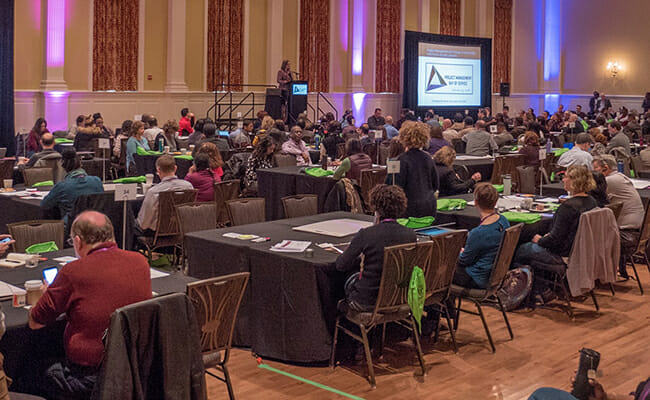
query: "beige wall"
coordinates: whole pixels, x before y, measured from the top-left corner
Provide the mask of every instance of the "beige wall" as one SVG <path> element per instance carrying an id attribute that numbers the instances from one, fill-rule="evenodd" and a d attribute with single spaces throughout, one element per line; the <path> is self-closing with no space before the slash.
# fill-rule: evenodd
<path id="1" fill-rule="evenodd" d="M 243 55 L 245 59 L 250 61 L 244 64 L 248 70 L 248 83 L 253 84 L 266 84 L 273 81 L 267 74 L 267 47 L 266 43 L 267 35 L 267 0 L 252 0 L 250 3 L 251 9 L 247 11 L 249 15 L 248 46 L 248 53 Z"/>
<path id="2" fill-rule="evenodd" d="M 144 62 L 144 90 L 162 90 L 166 81 L 167 44 L 168 26 L 167 20 L 168 8 L 165 4 L 161 6 L 161 0 L 146 0 L 145 5 Z M 152 80 L 147 79 L 147 75 L 152 75 Z M 179 54 L 178 57 L 185 57 L 185 54 Z"/>
<path id="3" fill-rule="evenodd" d="M 41 21 L 43 17 L 43 11 L 41 7 L 41 0 L 23 0 L 15 2 L 15 24 L 14 33 L 15 37 L 14 56 L 14 83 L 16 89 L 26 90 L 39 88 L 41 79 L 43 78 L 43 59 L 44 39 L 41 28 Z"/>
<path id="4" fill-rule="evenodd" d="M 65 56 L 66 64 L 64 70 L 64 78 L 70 90 L 88 90 L 91 64 L 92 40 L 92 27 L 90 22 L 91 16 L 91 3 L 86 0 L 68 0 L 66 4 L 66 20 L 75 22 L 66 24 L 65 49 Z"/>
<path id="5" fill-rule="evenodd" d="M 185 75 L 186 83 L 190 91 L 200 91 L 204 90 L 204 48 L 205 4 L 204 0 L 186 0 L 186 26 Z"/>

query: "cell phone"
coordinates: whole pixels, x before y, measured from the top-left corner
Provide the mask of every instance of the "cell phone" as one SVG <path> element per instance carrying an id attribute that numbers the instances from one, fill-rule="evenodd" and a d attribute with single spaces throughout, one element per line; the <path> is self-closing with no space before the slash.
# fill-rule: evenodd
<path id="1" fill-rule="evenodd" d="M 1 240 L 0 239 L 0 243 L 6 243 L 10 241 L 11 239 L 11 237 L 7 237 L 5 238 Z"/>
<path id="2" fill-rule="evenodd" d="M 51 268 L 47 268 L 43 270 L 43 277 L 45 281 L 46 281 L 48 285 L 51 285 L 55 279 L 58 273 L 58 269 L 57 267 L 53 267 Z"/>

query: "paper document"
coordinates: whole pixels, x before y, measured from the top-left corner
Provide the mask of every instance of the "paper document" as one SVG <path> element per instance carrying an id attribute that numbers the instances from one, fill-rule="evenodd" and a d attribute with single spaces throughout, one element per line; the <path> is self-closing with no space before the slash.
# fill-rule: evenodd
<path id="1" fill-rule="evenodd" d="M 493 157 L 489 155 L 484 156 L 480 156 L 462 155 L 457 155 L 456 158 L 456 160 L 470 160 L 489 159 L 493 159 Z"/>
<path id="2" fill-rule="evenodd" d="M 19 295 L 22 294 L 26 294 L 25 290 L 7 283 L 3 281 L 0 281 L 0 298 L 4 299 L 6 298 L 10 298 L 15 294 Z"/>
<path id="3" fill-rule="evenodd" d="M 154 279 L 162 277 L 169 276 L 169 273 L 167 273 L 157 270 L 153 268 L 150 268 L 150 273 L 151 279 Z"/>
<path id="4" fill-rule="evenodd" d="M 337 219 L 319 222 L 296 227 L 293 227 L 294 230 L 325 235 L 337 237 L 344 237 L 350 235 L 356 234 L 360 229 L 368 227 L 374 224 L 370 221 L 365 221 L 345 218 L 343 219 Z"/>
<path id="5" fill-rule="evenodd" d="M 299 253 L 305 251 L 311 244 L 311 242 L 306 241 L 284 240 L 270 248 L 271 251 L 280 252 L 284 252 Z"/>
<path id="6" fill-rule="evenodd" d="M 637 179 L 631 179 L 630 177 L 630 182 L 631 180 L 635 188 L 636 189 L 646 189 L 649 185 L 650 187 L 650 181 Z"/>
<path id="7" fill-rule="evenodd" d="M 65 256 L 61 257 L 58 257 L 53 259 L 53 260 L 58 262 L 63 265 L 73 261 L 77 260 L 77 257 L 71 256 Z"/>

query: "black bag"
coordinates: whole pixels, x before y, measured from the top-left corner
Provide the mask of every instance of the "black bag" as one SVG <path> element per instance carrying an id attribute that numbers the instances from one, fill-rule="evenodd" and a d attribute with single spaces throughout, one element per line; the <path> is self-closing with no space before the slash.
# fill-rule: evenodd
<path id="1" fill-rule="evenodd" d="M 533 270 L 527 266 L 523 266 L 508 271 L 505 277 L 502 285 L 497 294 L 501 300 L 502 304 L 506 311 L 510 311 L 519 307 L 528 297 L 532 291 L 533 281 Z"/>

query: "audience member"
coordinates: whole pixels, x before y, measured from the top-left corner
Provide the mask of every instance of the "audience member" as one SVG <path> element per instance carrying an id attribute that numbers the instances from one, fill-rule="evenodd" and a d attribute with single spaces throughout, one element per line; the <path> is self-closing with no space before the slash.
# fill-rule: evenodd
<path id="1" fill-rule="evenodd" d="M 461 139 L 466 142 L 466 154 L 474 156 L 485 156 L 491 154 L 492 151 L 498 150 L 498 147 L 494 140 L 493 136 L 486 131 L 485 130 L 485 122 L 481 120 L 476 122 L 475 129 L 466 134 Z"/>
<path id="2" fill-rule="evenodd" d="M 202 145 L 197 152 L 197 156 L 200 154 L 207 154 L 209 159 L 210 168 L 216 180 L 221 181 L 221 179 L 224 174 L 223 168 L 224 164 L 221 154 L 217 147 L 214 143 L 207 142 Z M 196 168 L 193 164 L 188 171 L 190 173 L 196 172 Z"/>
<path id="3" fill-rule="evenodd" d="M 464 118 L 462 114 L 457 112 L 454 116 L 454 122 L 452 126 L 451 124 L 451 129 L 455 130 L 455 131 L 459 132 L 464 129 L 465 129 Z"/>
<path id="4" fill-rule="evenodd" d="M 432 156 L 440 149 L 446 146 L 451 146 L 450 142 L 444 139 L 442 133 L 442 128 L 439 124 L 438 126 L 432 126 L 430 129 L 430 137 L 428 151 Z"/>
<path id="5" fill-rule="evenodd" d="M 29 133 L 26 143 L 26 151 L 25 156 L 30 157 L 35 153 L 42 150 L 40 144 L 40 140 L 41 136 L 45 133 L 49 133 L 46 120 L 43 118 L 38 118 L 35 123 L 33 127 Z"/>
<path id="6" fill-rule="evenodd" d="M 337 159 L 338 147 L 339 143 L 345 143 L 345 140 L 339 136 L 339 134 L 335 131 L 328 131 L 326 136 L 322 139 L 320 153 L 321 151 L 321 156 L 325 155 L 333 160 Z"/>
<path id="7" fill-rule="evenodd" d="M 368 155 L 362 152 L 361 144 L 358 139 L 349 139 L 346 143 L 346 158 L 341 163 L 335 172 L 333 178 L 337 180 L 345 176 L 346 177 L 357 182 L 360 182 L 361 172 L 363 169 L 372 169 L 372 160 Z"/>
<path id="8" fill-rule="evenodd" d="M 163 133 L 163 129 L 159 128 L 157 119 L 154 117 L 149 120 L 149 128 L 145 129 L 144 134 L 143 133 L 144 138 L 150 142 L 152 142 L 156 141 L 156 137 L 160 134 Z"/>
<path id="9" fill-rule="evenodd" d="M 244 121 L 242 127 L 242 128 L 236 130 L 230 133 L 230 138 L 233 146 L 237 148 L 249 146 L 251 144 L 250 135 L 253 131 L 254 125 L 252 121 Z"/>
<path id="10" fill-rule="evenodd" d="M 257 181 L 257 171 L 260 169 L 264 169 L 273 168 L 273 154 L 275 150 L 275 142 L 270 138 L 263 138 L 255 148 L 247 163 L 244 178 L 244 186 L 247 192 L 251 194 L 255 194 L 258 192 Z"/>
<path id="11" fill-rule="evenodd" d="M 261 126 L 263 118 L 269 114 L 266 111 L 262 110 L 261 110 L 257 112 L 256 117 L 257 117 L 254 121 L 254 130 L 259 130 Z"/>
<path id="12" fill-rule="evenodd" d="M 132 119 L 123 121 L 121 129 L 119 133 L 116 137 L 114 142 L 113 151 L 113 155 L 116 159 L 120 158 L 122 146 L 122 139 L 128 140 L 133 123 Z"/>
<path id="13" fill-rule="evenodd" d="M 34 167 L 36 163 L 40 160 L 58 160 L 60 161 L 62 157 L 60 153 L 54 150 L 55 141 L 54 140 L 54 136 L 50 133 L 44 133 L 41 137 L 40 141 L 41 145 L 42 151 L 35 153 L 29 158 L 21 158 L 17 164 L 20 169 L 29 168 Z"/>
<path id="14" fill-rule="evenodd" d="M 582 124 L 578 121 L 578 117 L 576 114 L 570 113 L 570 115 L 567 121 L 566 121 L 562 130 L 565 134 L 568 133 L 574 134 L 577 133 L 581 133 L 585 131 L 585 130 Z"/>
<path id="15" fill-rule="evenodd" d="M 595 188 L 593 176 L 587 167 L 583 165 L 572 165 L 568 169 L 563 181 L 565 190 L 572 196 L 560 205 L 554 216 L 550 232 L 542 236 L 537 234 L 533 237 L 532 241 L 519 246 L 514 259 L 515 263 L 529 265 L 533 260 L 549 264 L 563 264 L 562 257 L 568 257 L 573 245 L 581 214 L 598 206 L 596 200 L 586 193 Z"/>
<path id="16" fill-rule="evenodd" d="M 175 152 L 180 149 L 178 147 L 175 135 L 179 128 L 179 124 L 173 119 L 166 122 L 163 126 L 162 130 L 154 139 L 155 143 L 159 143 L 162 139 L 163 143 L 163 147 L 168 146 L 170 152 Z"/>
<path id="17" fill-rule="evenodd" d="M 388 140 L 392 139 L 397 136 L 398 136 L 399 132 L 394 126 L 393 123 L 394 125 L 393 117 L 389 115 L 389 116 L 386 117 L 384 127 L 387 137 Z"/>
<path id="18" fill-rule="evenodd" d="M 458 132 L 461 137 L 461 138 L 468 133 L 474 130 L 475 130 L 473 117 L 467 116 L 463 119 L 463 126 Z"/>
<path id="19" fill-rule="evenodd" d="M 506 131 L 505 123 L 501 122 L 496 123 L 497 131 L 493 136 L 494 141 L 498 147 L 513 143 L 515 139 L 510 133 Z"/>
<path id="20" fill-rule="evenodd" d="M 577 135 L 573 148 L 561 155 L 557 162 L 558 165 L 562 167 L 567 167 L 575 165 L 584 166 L 591 170 L 593 158 L 589 151 L 590 146 L 594 141 L 588 133 L 582 133 Z"/>
<path id="21" fill-rule="evenodd" d="M 433 110 L 432 109 L 425 111 L 424 122 L 426 123 L 432 127 L 441 127 L 441 126 L 438 120 L 437 120 Z"/>
<path id="22" fill-rule="evenodd" d="M 587 192 L 590 196 L 594 198 L 600 208 L 605 207 L 609 202 L 607 192 L 607 182 L 604 175 L 598 171 L 592 170 L 592 176 L 594 180 L 595 184 L 595 188 Z"/>
<path id="23" fill-rule="evenodd" d="M 302 140 L 302 131 L 299 126 L 295 126 L 291 128 L 289 136 L 290 140 L 289 140 L 282 144 L 282 152 L 296 156 L 296 161 L 299 166 L 309 165 L 310 159 L 309 152 L 305 144 Z"/>
<path id="24" fill-rule="evenodd" d="M 194 132 L 188 136 L 188 145 L 196 145 L 206 138 L 203 132 L 203 127 L 206 122 L 211 122 L 211 119 L 201 118 L 195 122 L 194 127 Z"/>
<path id="25" fill-rule="evenodd" d="M 404 191 L 408 200 L 407 209 L 407 216 L 412 217 L 436 216 L 436 200 L 435 193 L 438 189 L 439 184 L 437 172 L 431 155 L 422 150 L 429 140 L 429 126 L 423 122 L 404 122 L 399 134 L 399 139 L 407 150 L 400 158 L 400 171 L 397 177 L 397 183 Z"/>
<path id="26" fill-rule="evenodd" d="M 617 171 L 617 162 L 614 156 L 606 154 L 595 158 L 593 162 L 593 166 L 594 170 L 601 172 L 605 177 L 607 184 L 606 188 L 608 200 L 612 203 L 622 203 L 622 208 L 617 221 L 620 233 L 621 251 L 621 255 L 632 254 L 636 249 L 645 213 L 644 206 L 639 194 L 630 178 Z M 619 269 L 620 274 L 625 278 L 628 278 L 623 257 L 621 257 L 621 263 Z"/>
<path id="27" fill-rule="evenodd" d="M 84 122 L 84 127 L 78 128 L 74 141 L 74 146 L 77 151 L 94 151 L 93 141 L 100 138 L 109 138 L 109 136 L 105 135 L 100 128 L 96 126 L 92 116 L 88 115 Z"/>
<path id="28" fill-rule="evenodd" d="M 111 140 L 114 136 L 113 131 L 108 127 L 104 124 L 104 120 L 101 114 L 102 113 L 95 113 L 92 117 L 94 125 L 98 128 L 99 128 L 101 136 L 107 138 L 111 138 Z"/>
<path id="29" fill-rule="evenodd" d="M 620 122 L 616 121 L 609 122 L 608 131 L 610 135 L 610 139 L 608 144 L 606 148 L 607 153 L 609 153 L 615 148 L 617 148 L 628 156 L 630 156 L 630 141 L 628 137 L 622 131 Z"/>
<path id="30" fill-rule="evenodd" d="M 194 114 L 190 112 L 189 108 L 182 108 L 181 111 L 181 118 L 179 122 L 179 134 L 182 136 L 187 136 L 193 133 L 194 118 Z"/>
<path id="31" fill-rule="evenodd" d="M 273 128 L 277 129 L 282 132 L 286 132 L 286 126 L 283 120 L 279 119 L 275 119 Z"/>
<path id="32" fill-rule="evenodd" d="M 362 124 L 358 129 L 360 142 L 362 147 L 373 143 L 374 141 L 370 136 L 370 129 L 368 124 Z"/>
<path id="33" fill-rule="evenodd" d="M 268 133 L 274 126 L 275 122 L 271 116 L 267 115 L 263 118 L 259 131 L 253 140 L 252 146 L 256 146 L 259 142 L 259 141 L 267 137 Z"/>
<path id="34" fill-rule="evenodd" d="M 385 120 L 383 116 L 382 115 L 382 109 L 380 108 L 376 108 L 373 115 L 369 117 L 367 122 L 368 124 L 369 129 L 375 130 L 380 129 L 385 124 Z"/>
<path id="35" fill-rule="evenodd" d="M 156 161 L 156 172 L 160 178 L 160 182 L 152 186 L 146 193 L 140 210 L 137 217 L 136 236 L 153 236 L 157 227 L 159 206 L 159 193 L 163 192 L 181 190 L 189 190 L 194 188 L 190 182 L 180 179 L 176 175 L 177 168 L 174 157 L 170 155 L 162 155 Z"/>
<path id="36" fill-rule="evenodd" d="M 341 123 L 342 135 L 343 139 L 347 141 L 348 139 L 353 138 L 358 139 L 357 129 L 354 123 L 354 118 L 350 113 L 347 117 L 345 127 Z M 332 131 L 331 123 L 328 127 L 328 134 Z M 389 116 L 386 120 L 388 121 Z M 386 124 L 384 127 L 386 128 Z"/>
<path id="37" fill-rule="evenodd" d="M 145 258 L 140 254 L 119 249 L 115 242 L 113 225 L 105 215 L 95 211 L 86 211 L 79 215 L 71 225 L 71 235 L 75 251 L 79 259 L 66 264 L 65 268 L 61 268 L 51 285 L 45 288 L 41 298 L 29 312 L 29 328 L 38 329 L 55 324 L 63 313 L 67 322 L 64 336 L 65 359 L 56 361 L 46 370 L 42 385 L 44 395 L 51 399 L 69 399 L 90 398 L 104 354 L 103 338 L 109 326 L 111 314 L 118 308 L 151 298 L 152 293 L 149 266 Z"/>
<path id="38" fill-rule="evenodd" d="M 375 222 L 372 226 L 359 230 L 352 239 L 349 247 L 337 259 L 335 265 L 338 271 L 353 273 L 344 284 L 345 300 L 349 308 L 356 311 L 370 311 L 375 308 L 384 262 L 384 249 L 391 246 L 416 242 L 415 231 L 397 223 L 396 219 L 405 216 L 407 201 L 405 194 L 400 187 L 392 185 L 377 185 L 370 191 L 370 207 L 374 210 Z M 363 257 L 363 273 L 361 273 L 361 257 Z"/>
<path id="39" fill-rule="evenodd" d="M 74 140 L 76 135 L 77 129 L 84 126 L 85 116 L 83 115 L 79 115 L 76 119 L 76 123 L 74 126 L 70 127 L 67 133 L 66 138 L 70 140 Z"/>
<path id="40" fill-rule="evenodd" d="M 540 165 L 539 152 L 540 148 L 539 139 L 538 135 L 533 132 L 529 131 L 525 133 L 524 140 L 524 146 L 520 149 L 518 153 L 524 155 L 524 165 L 532 167 L 539 167 Z"/>
<path id="41" fill-rule="evenodd" d="M 217 126 L 210 121 L 204 123 L 203 128 L 203 133 L 206 137 L 196 145 L 192 155 L 194 156 L 204 143 L 214 143 L 220 151 L 230 151 L 230 146 L 226 138 L 223 138 L 217 135 Z"/>
<path id="42" fill-rule="evenodd" d="M 472 175 L 470 179 L 462 180 L 454 170 L 453 167 L 453 162 L 455 161 L 456 153 L 454 149 L 448 145 L 438 150 L 433 157 L 439 178 L 439 196 L 449 196 L 466 193 L 470 190 L 474 188 L 475 184 L 481 180 L 481 175 L 478 171 Z"/>
<path id="43" fill-rule="evenodd" d="M 595 115 L 598 110 L 598 104 L 600 95 L 598 91 L 594 91 L 593 93 L 593 97 L 589 99 L 589 116 L 592 117 Z"/>
<path id="44" fill-rule="evenodd" d="M 103 192 L 103 185 L 99 177 L 88 175 L 85 170 L 81 168 L 81 163 L 73 147 L 64 150 L 62 157 L 62 166 L 66 173 L 65 179 L 55 184 L 47 195 L 41 202 L 41 208 L 45 210 L 56 210 L 66 225 L 71 211 L 72 211 L 76 199 L 81 195 Z"/>
<path id="45" fill-rule="evenodd" d="M 453 130 L 452 121 L 449 119 L 444 119 L 442 125 L 443 130 L 442 134 L 444 139 L 448 142 L 452 144 L 454 139 L 460 139 L 461 137 L 458 132 L 454 128 Z"/>
<path id="46" fill-rule="evenodd" d="M 210 167 L 210 160 L 208 155 L 204 153 L 198 153 L 194 159 L 193 164 L 196 172 L 188 173 L 184 179 L 191 183 L 194 188 L 198 190 L 197 198 L 196 201 L 201 202 L 210 202 L 214 201 L 213 188 L 214 183 L 221 181 L 214 174 Z"/>
<path id="47" fill-rule="evenodd" d="M 126 155 L 126 167 L 127 171 L 131 176 L 135 171 L 135 164 L 134 155 L 137 154 L 139 148 L 145 151 L 149 151 L 150 149 L 147 140 L 143 138 L 144 130 L 144 123 L 140 121 L 135 121 L 132 125 L 129 138 L 127 142 Z"/>

